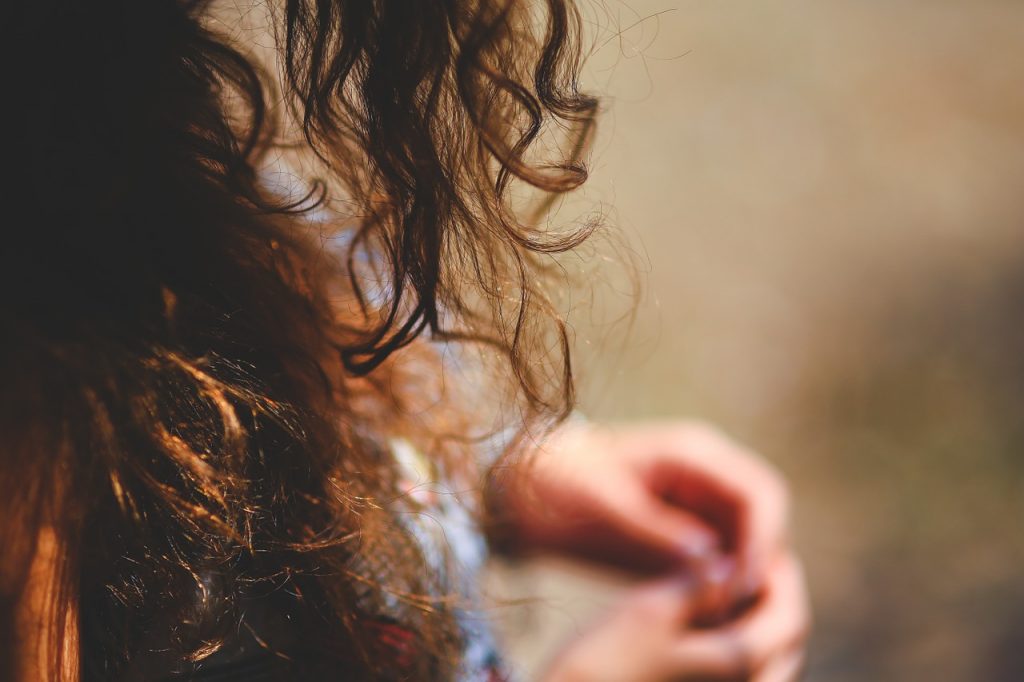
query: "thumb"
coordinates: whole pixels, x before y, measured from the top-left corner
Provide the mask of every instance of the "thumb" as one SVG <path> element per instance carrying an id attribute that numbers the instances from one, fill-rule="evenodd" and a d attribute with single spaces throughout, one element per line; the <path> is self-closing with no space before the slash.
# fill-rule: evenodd
<path id="1" fill-rule="evenodd" d="M 664 554 L 681 560 L 699 569 L 718 556 L 720 550 L 718 533 L 709 524 L 696 515 L 660 499 L 645 490 L 620 498 L 622 503 L 619 513 L 620 530 L 632 539 Z"/>
<path id="2" fill-rule="evenodd" d="M 637 618 L 644 628 L 651 627 L 658 623 L 668 623 L 681 627 L 685 626 L 691 619 L 695 612 L 697 595 L 697 586 L 694 580 L 682 574 L 676 574 L 671 576 L 648 582 L 634 588 L 625 595 L 622 605 L 626 613 Z"/>

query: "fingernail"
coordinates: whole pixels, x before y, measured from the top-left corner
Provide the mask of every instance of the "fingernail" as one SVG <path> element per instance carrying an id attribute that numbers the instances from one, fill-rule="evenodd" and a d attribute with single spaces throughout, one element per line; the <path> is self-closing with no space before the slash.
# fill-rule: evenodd
<path id="1" fill-rule="evenodd" d="M 735 561 L 727 556 L 710 563 L 704 575 L 706 581 L 716 586 L 724 585 L 732 579 L 735 568 Z"/>
<path id="2" fill-rule="evenodd" d="M 717 543 L 710 535 L 698 534 L 688 535 L 682 542 L 680 546 L 683 554 L 686 558 L 698 562 L 703 562 L 711 558 L 716 552 Z"/>
<path id="3" fill-rule="evenodd" d="M 744 592 L 743 597 L 748 598 L 753 597 L 761 591 L 762 587 L 762 580 L 759 578 L 752 575 L 747 575 L 743 581 L 741 587 Z"/>
<path id="4" fill-rule="evenodd" d="M 697 608 L 697 612 L 699 624 L 708 627 L 713 627 L 724 621 L 728 613 L 730 600 L 727 587 L 734 576 L 736 566 L 734 560 L 729 557 L 721 557 L 708 562 L 699 578 L 701 585 L 701 599 Z"/>

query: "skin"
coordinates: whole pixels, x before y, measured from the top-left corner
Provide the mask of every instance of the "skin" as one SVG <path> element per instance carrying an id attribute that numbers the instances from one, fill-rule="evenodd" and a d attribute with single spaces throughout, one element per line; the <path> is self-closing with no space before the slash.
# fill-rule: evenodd
<path id="1" fill-rule="evenodd" d="M 641 577 L 640 585 L 613 612 L 565 649 L 551 666 L 548 682 L 710 680 L 749 680 L 753 682 L 786 682 L 797 678 L 803 663 L 803 646 L 810 620 L 805 583 L 799 562 L 787 545 L 788 493 L 782 477 L 762 459 L 705 424 L 671 422 L 607 428 L 572 424 L 538 447 L 518 477 L 506 484 L 504 504 L 512 513 L 520 546 L 527 551 L 558 552 L 627 569 Z"/>
<path id="2" fill-rule="evenodd" d="M 679 577 L 668 578 L 638 587 L 611 613 L 572 643 L 556 658 L 548 672 L 545 682 L 661 682 L 671 680 L 749 680 L 753 682 L 781 682 L 796 679 L 802 663 L 802 643 L 806 627 L 807 610 L 800 567 L 791 555 L 779 558 L 769 569 L 763 595 L 755 606 L 729 622 L 711 629 L 693 628 L 691 623 L 698 611 L 699 593 L 693 583 Z"/>
<path id="3" fill-rule="evenodd" d="M 762 460 L 708 426 L 689 423 L 663 423 L 614 428 L 569 425 L 537 449 L 519 477 L 510 480 L 502 501 L 516 519 L 515 533 L 525 550 L 560 552 L 633 570 L 644 578 L 611 612 L 563 649 L 549 667 L 544 682 L 652 682 L 722 680 L 790 682 L 799 676 L 810 618 L 805 583 L 799 562 L 789 548 L 786 537 L 788 496 L 782 478 Z M 19 610 L 21 682 L 77 678 L 74 627 L 71 621 L 63 670 L 54 671 L 55 651 L 47 645 L 49 628 L 47 613 L 59 544 L 51 531 L 42 532 Z"/>

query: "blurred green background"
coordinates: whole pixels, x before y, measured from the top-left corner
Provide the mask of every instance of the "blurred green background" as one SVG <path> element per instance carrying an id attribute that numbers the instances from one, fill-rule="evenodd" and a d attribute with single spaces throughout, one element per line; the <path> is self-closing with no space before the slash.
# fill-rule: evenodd
<path id="1" fill-rule="evenodd" d="M 618 251 L 621 261 L 634 260 L 645 292 L 637 304 L 614 266 L 573 307 L 589 311 L 576 322 L 585 411 L 596 420 L 690 415 L 710 420 L 759 449 L 789 476 L 795 497 L 796 542 L 808 566 L 817 621 L 807 677 L 811 682 L 918 681 L 964 682 L 1024 680 L 1024 457 L 1024 2 L 992 0 L 773 0 L 769 2 L 606 0 L 585 10 L 597 49 L 586 72 L 589 88 L 606 94 L 606 112 L 594 155 L 592 181 L 573 205 L 602 207 L 633 252 Z M 499 594 L 540 598 L 500 610 L 515 659 L 527 674 L 615 594 L 614 581 L 573 567 L 543 562 L 495 569 Z M 633 326 L 608 323 L 635 304 Z"/>

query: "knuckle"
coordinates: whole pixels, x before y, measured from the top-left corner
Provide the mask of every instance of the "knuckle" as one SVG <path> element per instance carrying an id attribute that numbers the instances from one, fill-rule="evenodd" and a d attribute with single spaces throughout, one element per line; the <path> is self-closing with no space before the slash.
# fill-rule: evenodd
<path id="1" fill-rule="evenodd" d="M 674 610 L 673 606 L 664 591 L 649 590 L 635 595 L 628 605 L 625 615 L 632 621 L 643 624 L 646 628 L 671 617 Z"/>
<path id="2" fill-rule="evenodd" d="M 765 486 L 770 494 L 772 495 L 782 503 L 787 505 L 791 495 L 789 482 L 779 469 L 772 465 L 765 462 Z"/>
<path id="3" fill-rule="evenodd" d="M 776 651 L 776 647 L 760 638 L 754 637 L 744 632 L 737 637 L 736 646 L 738 655 L 736 663 L 738 672 L 742 675 L 747 676 L 754 675 Z"/>
<path id="4" fill-rule="evenodd" d="M 728 672 L 730 679 L 747 680 L 753 677 L 760 666 L 761 660 L 759 655 L 743 637 L 736 636 L 730 642 L 731 653 Z"/>
<path id="5" fill-rule="evenodd" d="M 665 610 L 664 606 L 661 600 L 652 595 L 642 595 L 634 600 L 629 611 L 629 615 L 633 618 L 641 621 L 648 622 L 656 620 Z"/>
<path id="6" fill-rule="evenodd" d="M 728 440 L 725 434 L 717 427 L 709 422 L 698 419 L 688 419 L 678 423 L 674 430 L 675 436 L 680 443 L 696 448 L 702 448 L 711 445 L 718 445 Z"/>
<path id="7" fill-rule="evenodd" d="M 762 458 L 755 458 L 756 469 L 755 478 L 758 491 L 765 500 L 782 511 L 787 516 L 791 497 L 790 485 L 785 475 L 774 465 Z"/>

